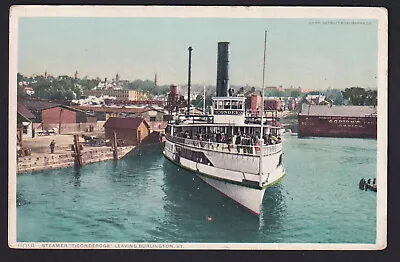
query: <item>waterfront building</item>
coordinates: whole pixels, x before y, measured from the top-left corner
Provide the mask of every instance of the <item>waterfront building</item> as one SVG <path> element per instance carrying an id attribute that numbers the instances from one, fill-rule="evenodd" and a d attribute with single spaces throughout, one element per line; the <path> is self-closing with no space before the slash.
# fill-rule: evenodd
<path id="1" fill-rule="evenodd" d="M 28 137 L 32 135 L 32 123 L 29 119 L 18 112 L 17 113 L 17 135 L 16 133 L 17 141 L 17 153 L 20 157 L 24 155 L 23 146 L 23 141 L 25 137 Z"/>
<path id="2" fill-rule="evenodd" d="M 21 113 L 20 109 L 19 111 L 18 109 L 17 116 L 17 125 L 18 133 L 20 138 L 28 138 L 32 137 L 32 132 L 33 126 L 31 118 L 32 116 L 34 119 L 34 115 L 32 114 Z"/>
<path id="3" fill-rule="evenodd" d="M 17 116 L 18 124 L 20 124 L 22 129 L 22 136 L 25 137 L 32 137 L 32 123 L 36 118 L 34 114 L 20 101 L 18 101 L 17 104 Z"/>
<path id="4" fill-rule="evenodd" d="M 46 130 L 54 127 L 58 127 L 61 131 L 61 125 L 68 124 L 93 123 L 94 125 L 97 121 L 96 116 L 88 114 L 84 111 L 76 109 L 75 108 L 63 105 L 57 105 L 42 110 L 42 116 L 41 121 L 42 125 L 42 129 Z"/>
<path id="5" fill-rule="evenodd" d="M 80 110 L 85 111 L 89 113 L 93 113 L 99 121 L 104 121 L 108 120 L 108 118 L 112 117 L 133 116 L 136 114 L 141 113 L 147 109 L 143 108 L 120 107 L 98 106 L 71 106 L 74 108 Z"/>
<path id="6" fill-rule="evenodd" d="M 260 113 L 262 100 L 261 95 L 259 92 L 254 92 L 254 93 L 246 97 L 245 104 L 246 114 L 249 115 L 259 115 Z M 277 97 L 268 97 L 264 98 L 264 110 L 267 111 L 274 110 L 279 111 L 283 111 L 284 107 L 284 104 L 282 103 L 282 99 Z"/>
<path id="7" fill-rule="evenodd" d="M 112 117 L 141 117 L 145 119 L 151 130 L 159 131 L 163 133 L 165 129 L 168 121 L 164 119 L 165 113 L 163 110 L 157 109 L 153 107 L 129 107 L 121 106 L 123 107 L 93 106 L 74 106 L 74 108 L 91 113 L 95 115 L 98 121 L 105 121 Z"/>
<path id="8" fill-rule="evenodd" d="M 84 93 L 85 96 L 92 96 L 99 97 L 104 96 L 115 97 L 117 101 L 118 100 L 146 100 L 150 99 L 149 94 L 143 91 L 139 90 L 135 90 L 115 89 L 107 89 L 103 90 L 85 90 Z"/>
<path id="9" fill-rule="evenodd" d="M 103 126 L 105 130 L 105 135 L 106 139 L 113 140 L 114 138 L 114 132 L 117 140 L 117 145 L 120 146 L 137 145 L 141 143 L 145 138 L 149 136 L 150 132 L 150 127 L 144 118 L 138 117 L 131 118 L 131 117 L 122 118 L 118 117 L 110 117 Z"/>
<path id="10" fill-rule="evenodd" d="M 59 104 L 52 102 L 42 100 L 38 99 L 25 99 L 23 100 L 19 100 L 18 103 L 23 104 L 34 116 L 35 117 L 31 119 L 33 123 L 41 123 L 42 115 L 42 110 L 46 108 L 49 108 L 53 106 L 59 105 Z"/>
<path id="11" fill-rule="evenodd" d="M 284 107 L 284 106 L 281 99 L 279 98 L 266 98 L 264 101 L 264 109 L 267 110 L 272 110 L 283 111 Z"/>
<path id="12" fill-rule="evenodd" d="M 377 108 L 369 106 L 328 106 L 303 104 L 298 117 L 298 125 L 299 129 L 298 133 L 299 137 L 315 136 L 318 137 L 348 137 L 371 138 L 377 138 Z"/>

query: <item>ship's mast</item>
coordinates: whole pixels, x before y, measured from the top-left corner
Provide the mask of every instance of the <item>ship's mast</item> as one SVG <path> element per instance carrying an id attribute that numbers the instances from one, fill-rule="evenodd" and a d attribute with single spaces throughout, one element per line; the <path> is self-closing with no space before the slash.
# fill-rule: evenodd
<path id="1" fill-rule="evenodd" d="M 203 85 L 203 115 L 205 115 L 206 114 L 205 109 L 205 102 L 206 98 L 205 93 L 205 85 Z"/>
<path id="2" fill-rule="evenodd" d="M 263 131 L 264 127 L 263 123 L 264 121 L 263 114 L 264 116 L 264 97 L 265 77 L 265 71 L 266 55 L 267 35 L 267 30 L 265 30 L 264 47 L 263 69 L 262 92 L 261 114 L 261 127 L 259 143 L 260 149 L 259 169 L 259 186 L 262 187 L 263 164 L 263 147 L 264 143 L 263 136 L 264 136 Z"/>

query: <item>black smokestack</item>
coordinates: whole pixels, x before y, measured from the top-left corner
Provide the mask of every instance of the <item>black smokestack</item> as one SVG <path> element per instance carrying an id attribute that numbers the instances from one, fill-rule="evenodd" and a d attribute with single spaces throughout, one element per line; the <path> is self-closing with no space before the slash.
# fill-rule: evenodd
<path id="1" fill-rule="evenodd" d="M 229 77 L 228 73 L 229 55 L 229 42 L 219 42 L 218 45 L 217 71 L 217 80 L 216 93 L 217 97 L 226 97 L 228 93 L 228 85 Z"/>

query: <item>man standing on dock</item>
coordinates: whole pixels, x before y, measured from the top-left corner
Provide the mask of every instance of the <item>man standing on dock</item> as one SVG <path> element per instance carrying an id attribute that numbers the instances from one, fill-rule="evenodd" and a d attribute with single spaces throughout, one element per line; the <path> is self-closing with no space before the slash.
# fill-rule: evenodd
<path id="1" fill-rule="evenodd" d="M 50 149 L 52 155 L 54 152 L 55 145 L 55 141 L 53 139 L 52 142 L 50 144 Z"/>

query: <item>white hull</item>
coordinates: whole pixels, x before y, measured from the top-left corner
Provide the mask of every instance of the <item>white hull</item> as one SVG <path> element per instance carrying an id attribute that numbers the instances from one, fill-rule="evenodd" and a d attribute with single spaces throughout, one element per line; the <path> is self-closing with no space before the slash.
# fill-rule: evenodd
<path id="1" fill-rule="evenodd" d="M 174 163 L 186 169 L 193 171 L 204 181 L 211 186 L 236 202 L 249 210 L 253 213 L 259 215 L 261 210 L 263 197 L 266 189 L 273 184 L 277 183 L 284 175 L 284 171 L 283 164 L 277 167 L 269 173 L 263 176 L 262 187 L 259 186 L 259 178 L 258 174 L 247 173 L 242 170 L 240 171 L 236 171 L 228 168 L 206 165 L 180 157 L 178 161 L 175 154 L 166 147 L 163 152 L 164 156 Z M 242 159 L 242 165 L 254 165 L 255 159 L 251 160 L 247 159 L 248 163 L 244 163 L 246 159 Z M 213 158 L 220 161 L 218 164 L 222 164 L 219 158 Z M 249 167 L 250 171 L 253 168 Z"/>
<path id="2" fill-rule="evenodd" d="M 198 174 L 199 177 L 208 184 L 225 195 L 230 198 L 256 215 L 259 216 L 261 210 L 263 197 L 266 189 L 254 189 L 237 185 L 222 181 L 217 180 Z"/>

